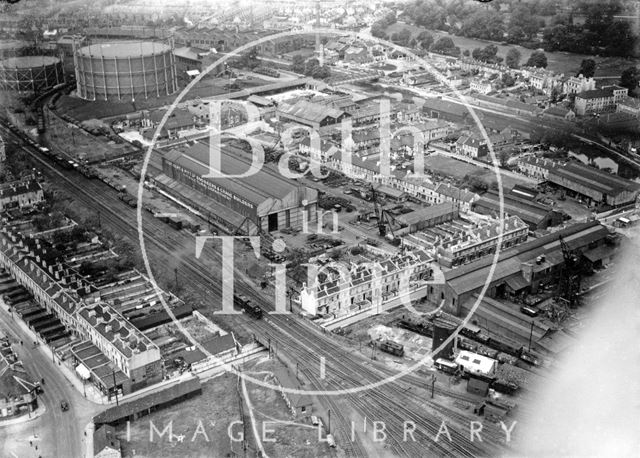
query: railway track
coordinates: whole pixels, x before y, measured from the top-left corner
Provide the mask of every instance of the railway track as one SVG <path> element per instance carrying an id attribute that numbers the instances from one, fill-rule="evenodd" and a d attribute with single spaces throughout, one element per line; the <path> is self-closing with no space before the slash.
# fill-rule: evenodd
<path id="1" fill-rule="evenodd" d="M 472 456 L 485 456 L 487 449 L 486 444 L 469 443 L 468 438 L 458 431 L 452 431 L 453 442 L 449 444 L 432 441 L 439 429 L 442 417 L 449 415 L 453 417 L 460 414 L 440 409 L 440 415 L 428 414 L 408 405 L 408 399 L 416 400 L 415 396 L 409 396 L 397 381 L 375 390 L 368 390 L 365 396 L 350 394 L 343 396 L 365 418 L 387 420 L 389 439 L 387 446 L 398 456 L 423 456 L 426 449 L 435 455 Z M 247 319 L 247 327 L 257 335 L 268 336 L 284 348 L 300 364 L 317 386 L 324 386 L 332 390 L 357 387 L 380 380 L 391 373 L 378 368 L 363 364 L 363 360 L 343 349 L 339 349 L 330 337 L 310 332 L 308 326 L 295 319 L 280 315 L 272 315 L 267 319 L 258 321 Z M 87 207 L 101 211 L 102 221 L 136 244 L 138 239 L 135 210 L 127 206 L 117 199 L 117 193 L 101 182 L 87 179 L 72 171 L 63 173 L 28 146 L 24 150 L 45 168 L 47 177 L 54 178 L 57 186 Z M 213 304 L 221 295 L 221 280 L 212 277 L 213 266 L 220 266 L 221 254 L 209 245 L 200 260 L 192 256 L 179 256 L 184 285 L 209 293 Z M 145 229 L 145 238 L 150 248 L 169 254 L 194 252 L 194 240 L 183 232 L 175 231 L 143 210 L 143 222 Z M 340 410 L 336 400 L 330 399 L 328 403 L 336 414 L 341 446 L 349 456 L 366 456 L 360 442 L 350 442 L 350 424 Z M 416 443 L 400 441 L 397 437 L 403 437 L 403 425 L 405 421 L 414 421 L 417 427 L 431 435 Z M 237 278 L 237 290 L 255 300 L 266 310 L 274 308 L 254 288 Z M 318 362 L 318 354 L 326 357 L 328 376 L 321 383 Z M 415 375 L 404 381 L 412 386 L 424 385 L 424 381 Z M 440 394 L 457 396 L 439 388 Z M 324 398 L 336 398 L 331 394 Z"/>
<path id="2" fill-rule="evenodd" d="M 440 415 L 427 414 L 421 409 L 412 408 L 410 400 L 417 406 L 426 400 L 418 395 L 409 391 L 397 381 L 393 381 L 381 388 L 367 390 L 362 393 L 348 393 L 344 395 L 358 410 L 363 417 L 384 420 L 389 439 L 388 443 L 399 456 L 421 456 L 426 446 L 434 455 L 475 456 L 486 456 L 488 449 L 494 449 L 485 443 L 481 445 L 469 441 L 468 433 L 449 427 L 452 439 L 451 443 L 443 442 L 436 442 L 432 439 L 437 435 L 445 415 L 452 412 L 445 409 L 440 409 Z M 318 362 L 320 354 L 325 357 L 328 369 L 325 374 L 326 389 L 350 389 L 377 382 L 384 378 L 385 374 L 370 366 L 363 366 L 360 358 L 328 348 L 316 339 L 311 339 L 312 344 L 310 347 L 308 336 L 301 335 L 298 327 L 289 325 L 293 321 L 279 316 L 271 316 L 268 320 L 278 320 L 273 325 L 281 330 L 278 334 L 265 336 L 286 349 L 287 354 L 295 355 L 296 359 L 307 357 L 310 350 L 315 356 L 314 360 Z M 417 431 L 426 432 L 420 442 L 415 443 L 398 439 L 404 437 L 404 424 L 409 421 L 415 423 Z M 319 365 L 309 364 L 309 371 L 314 377 L 321 378 Z M 456 414 L 457 419 L 467 421 L 468 430 L 468 419 L 461 414 Z M 304 351 L 300 349 L 303 345 L 307 346 Z M 427 402 L 428 408 L 434 404 Z"/>

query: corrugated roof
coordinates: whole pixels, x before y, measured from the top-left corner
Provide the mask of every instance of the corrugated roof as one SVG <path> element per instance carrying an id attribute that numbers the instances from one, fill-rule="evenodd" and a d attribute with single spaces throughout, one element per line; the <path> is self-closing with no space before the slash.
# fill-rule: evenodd
<path id="1" fill-rule="evenodd" d="M 556 232 L 501 252 L 492 281 L 495 282 L 520 272 L 521 262 L 529 262 L 544 253 L 550 259 L 557 253 L 562 258 L 559 236 L 562 235 L 570 249 L 585 246 L 594 241 L 601 240 L 610 232 L 597 221 L 575 224 Z M 458 294 L 476 290 L 482 287 L 486 281 L 491 266 L 493 262 L 493 255 L 446 272 L 445 277 L 446 283 Z"/>
<path id="2" fill-rule="evenodd" d="M 625 179 L 608 173 L 592 167 L 575 162 L 571 162 L 563 166 L 557 165 L 550 169 L 548 180 L 555 183 L 554 179 L 564 179 L 579 185 L 581 185 L 607 195 L 614 196 L 623 192 L 636 192 L 640 190 L 640 184 Z"/>
<path id="3" fill-rule="evenodd" d="M 457 213 L 457 209 L 454 208 L 451 203 L 444 203 L 421 208 L 410 213 L 401 215 L 396 218 L 398 221 L 410 226 L 424 221 L 428 221 L 435 218 L 438 218 L 445 215 Z"/>
<path id="4" fill-rule="evenodd" d="M 318 123 L 329 117 L 337 119 L 345 114 L 345 112 L 334 108 L 328 107 L 326 105 L 314 103 L 304 100 L 300 100 L 291 106 L 280 110 L 281 113 L 288 116 L 292 116 Z"/>
<path id="5" fill-rule="evenodd" d="M 283 178 L 263 165 L 255 174 L 242 178 L 224 178 L 206 179 L 245 199 L 256 207 L 263 203 L 270 198 L 283 199 L 292 193 L 298 192 L 302 194 L 307 187 L 301 185 L 297 185 Z M 210 174 L 210 153 L 208 144 L 199 142 L 191 146 L 181 146 L 165 154 L 165 158 L 170 161 L 176 163 L 202 177 Z M 229 175 L 240 175 L 249 171 L 251 160 L 245 157 L 245 152 L 232 147 L 223 145 L 221 149 L 221 168 L 223 173 Z"/>
<path id="6" fill-rule="evenodd" d="M 119 406 L 113 406 L 94 417 L 94 423 L 99 425 L 111 423 L 132 415 L 132 414 L 141 412 L 161 404 L 167 403 L 178 398 L 188 395 L 195 394 L 200 394 L 202 391 L 201 384 L 198 378 L 193 378 L 178 383 L 159 391 L 155 391 L 134 400 L 122 402 Z"/>

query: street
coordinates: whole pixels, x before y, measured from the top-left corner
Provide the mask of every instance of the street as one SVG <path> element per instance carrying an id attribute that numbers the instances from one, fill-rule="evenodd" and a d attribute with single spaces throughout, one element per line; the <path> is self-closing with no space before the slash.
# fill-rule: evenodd
<path id="1" fill-rule="evenodd" d="M 2 457 L 12 457 L 74 458 L 84 456 L 83 445 L 84 437 L 83 430 L 94 415 L 106 407 L 94 404 L 86 400 L 66 379 L 56 366 L 39 348 L 33 346 L 32 339 L 12 321 L 17 318 L 11 316 L 3 302 L 0 307 L 0 331 L 14 341 L 13 349 L 22 362 L 27 373 L 36 380 L 45 379 L 44 392 L 39 398 L 39 403 L 46 405 L 46 412 L 38 418 L 34 420 L 0 428 L 0 442 L 3 446 Z M 60 408 L 60 400 L 68 400 L 70 410 L 63 412 Z M 22 339 L 24 345 L 19 344 Z M 31 447 L 29 441 L 34 442 Z"/>

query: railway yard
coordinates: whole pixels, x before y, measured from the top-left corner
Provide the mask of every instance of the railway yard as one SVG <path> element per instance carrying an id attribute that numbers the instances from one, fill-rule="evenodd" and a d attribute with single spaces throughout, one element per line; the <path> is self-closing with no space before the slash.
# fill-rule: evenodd
<path id="1" fill-rule="evenodd" d="M 355 2 L 366 23 L 314 34 L 263 39 L 281 28 L 268 6 L 255 4 L 250 28 L 239 11 L 219 11 L 236 28 L 199 30 L 186 17 L 170 27 L 83 27 L 22 56 L 22 40 L 1 47 L 0 98 L 0 442 L 10 456 L 121 457 L 260 456 L 324 457 L 521 456 L 520 441 L 528 439 L 520 424 L 540 424 L 535 401 L 550 387 L 602 307 L 640 216 L 640 166 L 630 145 L 591 130 L 589 114 L 576 112 L 592 91 L 612 91 L 611 114 L 625 119 L 634 107 L 628 89 L 583 76 L 569 77 L 524 64 L 507 67 L 465 56 L 453 57 L 418 46 L 421 58 L 370 35 L 381 14 Z M 258 47 L 234 57 L 229 52 L 256 39 Z M 305 22 L 320 24 L 320 3 L 316 14 L 299 13 Z M 253 29 L 254 13 L 274 29 Z"/>

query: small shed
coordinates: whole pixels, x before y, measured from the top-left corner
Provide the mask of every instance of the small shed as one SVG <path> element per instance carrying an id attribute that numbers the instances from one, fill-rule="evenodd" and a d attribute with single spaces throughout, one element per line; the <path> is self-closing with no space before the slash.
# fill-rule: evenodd
<path id="1" fill-rule="evenodd" d="M 95 430 L 93 437 L 94 452 L 93 456 L 96 458 L 121 458 L 121 447 L 119 439 L 116 437 L 115 430 L 112 426 L 104 425 Z"/>

